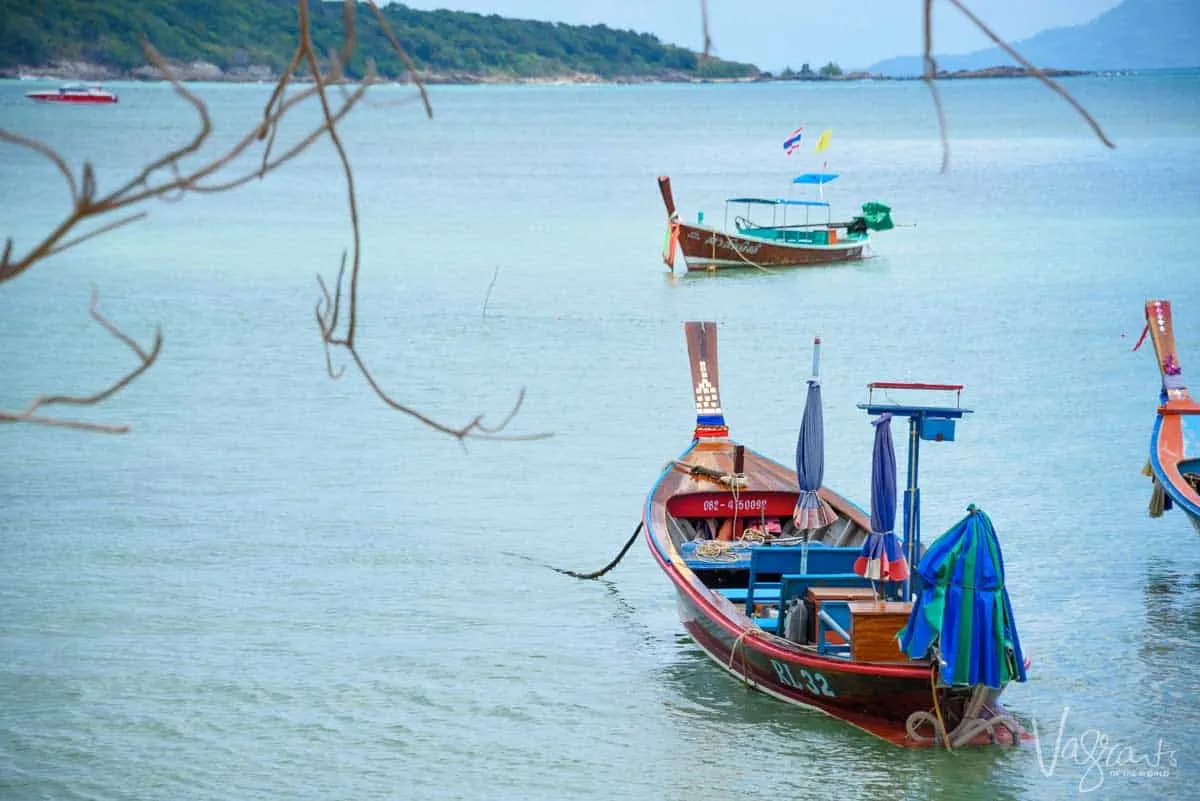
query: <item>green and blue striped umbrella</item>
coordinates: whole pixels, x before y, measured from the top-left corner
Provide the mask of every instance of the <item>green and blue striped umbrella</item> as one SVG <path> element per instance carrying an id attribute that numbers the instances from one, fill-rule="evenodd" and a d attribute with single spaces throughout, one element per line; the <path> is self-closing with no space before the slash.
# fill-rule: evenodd
<path id="1" fill-rule="evenodd" d="M 898 635 L 901 648 L 913 659 L 925 658 L 936 647 L 940 660 L 940 684 L 952 686 L 986 685 L 998 689 L 1010 681 L 1026 681 L 1026 667 L 1005 583 L 1002 553 L 992 523 L 986 514 L 971 505 L 966 517 L 950 529 L 931 546 L 918 567 L 922 588 L 906 626 Z"/>

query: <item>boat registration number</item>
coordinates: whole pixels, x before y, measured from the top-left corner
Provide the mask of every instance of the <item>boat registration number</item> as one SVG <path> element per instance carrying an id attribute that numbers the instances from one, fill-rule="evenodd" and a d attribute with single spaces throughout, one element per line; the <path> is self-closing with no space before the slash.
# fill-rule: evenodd
<path id="1" fill-rule="evenodd" d="M 704 512 L 732 511 L 765 511 L 767 507 L 767 498 L 738 499 L 735 504 L 734 499 L 721 499 L 711 498 L 703 500 L 703 508 Z"/>
<path id="2" fill-rule="evenodd" d="M 789 665 L 772 659 L 771 663 L 781 683 L 794 689 L 806 692 L 812 695 L 821 695 L 829 697 L 836 697 L 835 693 L 830 687 L 826 678 L 822 673 L 801 668 L 796 671 L 800 674 L 798 680 Z"/>

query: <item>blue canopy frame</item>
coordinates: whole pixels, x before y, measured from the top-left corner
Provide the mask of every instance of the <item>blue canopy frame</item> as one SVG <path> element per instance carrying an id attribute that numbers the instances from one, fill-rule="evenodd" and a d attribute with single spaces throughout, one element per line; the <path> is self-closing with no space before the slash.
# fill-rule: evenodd
<path id="1" fill-rule="evenodd" d="M 793 183 L 798 184 L 812 184 L 821 185 L 829 183 L 838 178 L 838 174 L 822 173 L 805 173 L 793 179 Z"/>

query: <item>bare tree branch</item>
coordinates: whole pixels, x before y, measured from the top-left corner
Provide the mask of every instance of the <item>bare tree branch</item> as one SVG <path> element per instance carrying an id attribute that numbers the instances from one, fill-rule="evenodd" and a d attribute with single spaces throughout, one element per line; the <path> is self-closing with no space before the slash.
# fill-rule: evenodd
<path id="1" fill-rule="evenodd" d="M 20 412 L 9 412 L 0 410 L 0 423 L 23 423 L 70 428 L 103 433 L 125 433 L 130 430 L 128 425 L 110 425 L 35 415 L 43 407 L 59 405 L 84 406 L 96 405 L 118 393 L 152 366 L 160 355 L 163 342 L 161 328 L 156 326 L 153 344 L 148 352 L 99 311 L 97 291 L 93 290 L 89 308 L 90 315 L 114 337 L 131 349 L 138 356 L 138 365 L 104 389 L 89 395 L 41 395 L 35 398 Z"/>
<path id="2" fill-rule="evenodd" d="M 1070 104 L 1085 120 L 1096 136 L 1109 148 L 1115 148 L 1115 144 L 1107 137 L 1096 120 L 1060 85 L 1022 56 L 1011 46 L 997 35 L 960 0 L 948 0 L 996 44 L 1047 86 Z"/>
<path id="3" fill-rule="evenodd" d="M 930 89 L 935 104 L 942 147 L 942 157 L 941 170 L 944 174 L 949 169 L 949 145 L 945 115 L 939 91 L 936 84 L 937 71 L 936 64 L 933 54 L 932 33 L 932 6 L 933 0 L 924 0 L 923 30 L 924 50 L 923 58 L 924 62 L 923 79 Z"/>
<path id="4" fill-rule="evenodd" d="M 1030 73 L 1067 102 L 1082 116 L 1098 139 L 1108 148 L 1115 148 L 1115 144 L 1105 134 L 1099 124 L 1083 106 L 1062 86 L 1025 58 L 1009 44 L 995 33 L 960 0 L 947 0 L 990 39 Z M 940 95 L 936 85 L 937 68 L 933 53 L 932 28 L 932 10 L 933 0 L 923 0 L 924 49 L 923 54 L 924 68 L 922 78 L 931 90 L 937 113 L 943 153 L 941 171 L 946 172 L 949 167 L 949 145 L 945 115 Z"/>
<path id="5" fill-rule="evenodd" d="M 0 129 L 0 140 L 7 141 L 11 143 L 31 149 L 39 153 L 52 162 L 64 176 L 68 186 L 73 204 L 78 201 L 78 191 L 75 178 L 65 160 L 51 147 L 44 143 L 4 129 Z"/>
<path id="6" fill-rule="evenodd" d="M 367 0 L 384 33 L 407 70 L 415 79 L 417 75 L 416 67 L 407 53 L 398 41 L 378 6 L 373 0 Z M 427 92 L 423 83 L 417 79 L 416 83 L 428 117 L 432 120 L 433 110 Z"/>
<path id="7" fill-rule="evenodd" d="M 321 293 L 314 314 L 321 333 L 327 374 L 335 380 L 344 374 L 345 366 L 335 372 L 331 350 L 344 347 L 372 390 L 391 408 L 456 439 L 477 438 L 523 440 L 544 438 L 546 434 L 503 436 L 499 433 L 511 422 L 524 401 L 524 389 L 499 427 L 485 427 L 479 414 L 463 427 L 449 426 L 396 400 L 378 384 L 357 349 L 355 340 L 359 281 L 362 264 L 360 222 L 355 181 L 348 153 L 337 126 L 363 98 L 368 88 L 377 82 L 374 63 L 368 61 L 365 75 L 347 92 L 345 70 L 356 47 L 356 3 L 352 0 L 343 1 L 344 32 L 341 48 L 328 56 L 328 67 L 323 73 L 311 36 L 308 0 L 296 0 L 299 25 L 298 41 L 288 69 L 281 75 L 263 109 L 262 118 L 233 145 L 191 169 L 183 161 L 198 154 L 209 140 L 213 127 L 207 106 L 174 75 L 168 63 L 148 41 L 141 43 L 147 59 L 198 114 L 198 131 L 188 142 L 157 157 L 112 192 L 101 195 L 91 163 L 83 165 L 78 181 L 63 158 L 46 144 L 0 128 L 0 140 L 34 150 L 52 163 L 64 176 L 71 194 L 71 211 L 53 229 L 21 255 L 15 256 L 13 238 L 7 238 L 0 258 L 0 284 L 13 279 L 46 258 L 144 218 L 146 211 L 135 211 L 84 233 L 75 233 L 78 227 L 153 200 L 178 200 L 190 193 L 213 193 L 231 190 L 279 169 L 325 135 L 333 145 L 344 173 L 352 242 L 342 257 L 333 294 L 318 274 Z M 112 426 L 36 415 L 37 410 L 50 405 L 93 405 L 113 396 L 155 363 L 161 350 L 161 332 L 157 332 L 149 353 L 99 313 L 93 298 L 92 317 L 137 354 L 141 364 L 106 389 L 87 396 L 48 395 L 38 397 L 20 412 L 0 412 L 0 422 L 21 422 L 112 433 L 127 432 L 129 426 Z M 321 107 L 321 120 L 280 155 L 273 154 L 281 124 L 295 107 L 315 97 Z M 428 117 L 433 117 L 428 94 L 415 66 L 373 0 L 367 0 L 386 37 L 410 74 Z M 258 142 L 264 146 L 252 169 L 215 181 L 215 176 L 233 164 Z M 289 96 L 288 89 L 294 75 L 303 67 L 312 83 Z M 337 103 L 330 101 L 329 87 L 341 90 Z M 338 334 L 344 319 L 345 334 Z"/>

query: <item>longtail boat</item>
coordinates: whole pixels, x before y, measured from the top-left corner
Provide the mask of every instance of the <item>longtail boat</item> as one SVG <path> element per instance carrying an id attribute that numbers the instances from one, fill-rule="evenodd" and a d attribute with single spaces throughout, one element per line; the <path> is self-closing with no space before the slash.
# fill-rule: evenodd
<path id="1" fill-rule="evenodd" d="M 696 412 L 692 444 L 663 470 L 645 501 L 642 526 L 649 550 L 674 587 L 682 626 L 709 658 L 748 686 L 788 703 L 818 710 L 902 747 L 1015 744 L 1030 736 L 997 702 L 1009 680 L 1025 680 L 1025 665 L 1011 620 L 997 544 L 990 554 L 961 542 L 994 543 L 989 520 L 973 509 L 961 525 L 933 544 L 916 574 L 908 576 L 903 556 L 893 551 L 890 575 L 880 538 L 894 537 L 895 462 L 888 419 L 892 416 L 909 418 L 908 485 L 904 492 L 904 542 L 900 545 L 910 564 L 921 558 L 917 473 L 919 440 L 953 441 L 955 421 L 971 411 L 960 406 L 923 406 L 868 402 L 859 406 L 877 419 L 876 454 L 892 452 L 891 460 L 873 458 L 871 515 L 821 483 L 823 438 L 819 401 L 819 339 L 814 345 L 813 372 L 797 449 L 797 472 L 730 439 L 720 398 L 715 322 L 687 322 L 685 326 Z M 960 635 L 970 622 L 955 630 L 952 614 L 1002 627 L 1008 651 L 977 661 L 972 653 L 986 653 L 991 646 Z M 875 382 L 868 390 L 962 390 L 956 385 Z M 946 623 L 930 610 L 946 606 Z"/>
<path id="2" fill-rule="evenodd" d="M 1185 383 L 1176 349 L 1170 302 L 1165 300 L 1152 300 L 1145 303 L 1146 331 L 1153 343 L 1161 379 L 1160 401 L 1150 443 L 1148 468 L 1153 484 L 1150 512 L 1155 518 L 1174 506 L 1181 509 L 1200 534 L 1200 405 L 1191 396 Z"/>
<path id="3" fill-rule="evenodd" d="M 681 221 L 675 205 L 669 177 L 660 175 L 658 182 L 668 216 L 667 242 L 663 254 L 664 261 L 673 271 L 676 250 L 681 250 L 688 271 L 709 271 L 732 268 L 761 268 L 815 266 L 862 260 L 871 230 L 886 230 L 893 227 L 889 207 L 877 202 L 863 204 L 863 214 L 842 222 L 832 222 L 829 202 L 824 200 L 746 197 L 731 198 L 726 201 L 724 228 L 703 225 L 703 213 L 695 225 Z M 807 173 L 793 178 L 793 183 L 821 187 L 839 177 L 831 173 Z M 804 211 L 804 222 L 788 223 L 788 209 Z M 771 222 L 757 222 L 752 219 L 756 211 L 761 215 L 764 209 L 770 209 Z M 734 230 L 728 229 L 731 206 L 746 214 L 734 214 Z M 824 219 L 812 220 L 813 210 L 824 211 Z"/>

